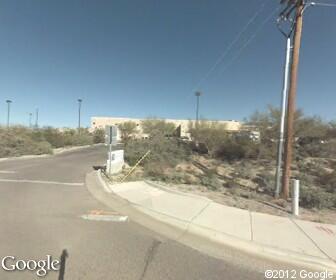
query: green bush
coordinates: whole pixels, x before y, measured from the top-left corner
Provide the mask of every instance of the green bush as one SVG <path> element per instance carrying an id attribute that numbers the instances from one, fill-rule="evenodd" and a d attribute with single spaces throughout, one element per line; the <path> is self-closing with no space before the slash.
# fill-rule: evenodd
<path id="1" fill-rule="evenodd" d="M 302 207 L 309 208 L 315 208 L 320 209 L 325 208 L 336 207 L 336 195 L 334 194 L 328 193 L 320 189 L 314 188 L 303 187 L 301 188 L 300 197 L 300 204 Z"/>

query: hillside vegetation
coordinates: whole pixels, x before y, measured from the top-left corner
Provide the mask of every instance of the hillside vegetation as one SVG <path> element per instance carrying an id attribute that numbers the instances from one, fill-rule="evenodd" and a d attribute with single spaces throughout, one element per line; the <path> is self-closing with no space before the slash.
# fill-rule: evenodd
<path id="1" fill-rule="evenodd" d="M 63 131 L 50 127 L 35 129 L 30 129 L 26 127 L 18 126 L 8 128 L 0 127 L 0 157 L 11 157 L 25 155 L 30 155 L 51 154 L 54 148 L 58 148 L 70 146 L 78 146 L 104 142 L 104 131 L 97 130 L 93 133 L 89 133 L 88 129 L 81 129 L 80 134 L 74 129 L 67 129 Z"/>
<path id="2" fill-rule="evenodd" d="M 190 185 L 192 189 L 201 186 L 210 191 L 245 198 L 272 202 L 284 208 L 288 206 L 285 201 L 273 199 L 274 189 L 275 165 L 280 112 L 271 106 L 266 112 L 257 112 L 244 122 L 255 130 L 259 131 L 261 136 L 258 142 L 227 131 L 219 124 L 202 120 L 196 128 L 191 122 L 189 130 L 192 141 L 185 141 L 172 137 L 167 137 L 172 131 L 172 125 L 162 121 L 151 120 L 143 121 L 148 123 L 146 127 L 153 127 L 157 129 L 148 130 L 149 135 L 148 139 L 135 139 L 128 136 L 125 148 L 125 158 L 129 165 L 133 166 L 142 155 L 150 149 L 151 153 L 142 163 L 131 179 L 145 178 L 168 183 Z M 302 112 L 297 111 L 295 121 L 295 131 L 294 156 L 292 168 L 292 177 L 299 178 L 301 182 L 301 206 L 309 209 L 336 208 L 336 122 L 327 123 L 316 117 L 305 117 Z"/>

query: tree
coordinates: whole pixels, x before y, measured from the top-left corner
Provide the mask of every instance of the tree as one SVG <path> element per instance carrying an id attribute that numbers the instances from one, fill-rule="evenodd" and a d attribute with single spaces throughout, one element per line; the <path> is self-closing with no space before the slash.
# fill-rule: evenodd
<path id="1" fill-rule="evenodd" d="M 214 155 L 219 148 L 220 148 L 221 144 L 227 140 L 229 136 L 228 135 L 225 125 L 212 121 L 201 120 L 196 127 L 196 124 L 192 122 L 189 123 L 189 132 L 191 136 L 192 140 L 199 144 L 202 144 L 206 146 L 206 148 L 210 154 Z"/>
<path id="2" fill-rule="evenodd" d="M 144 133 L 148 134 L 152 137 L 157 135 L 166 136 L 170 136 L 175 132 L 176 128 L 175 124 L 164 121 L 166 120 L 152 119 L 147 119 L 142 121 L 142 128 Z"/>
<path id="3" fill-rule="evenodd" d="M 333 127 L 332 123 L 328 124 L 324 122 L 321 118 L 314 116 L 313 117 L 305 116 L 301 110 L 296 110 L 294 118 L 294 136 L 298 144 L 296 148 L 300 145 L 299 153 L 302 155 L 316 155 L 316 153 L 321 147 L 321 140 L 327 139 L 329 135 L 332 135 Z M 261 156 L 267 155 L 267 157 L 275 157 L 276 153 L 276 146 L 279 136 L 280 114 L 280 110 L 269 105 L 266 112 L 255 112 L 250 118 L 247 123 L 254 126 L 260 133 L 261 138 L 260 149 L 263 153 Z"/>
<path id="4" fill-rule="evenodd" d="M 104 143 L 105 141 L 105 131 L 102 129 L 95 129 L 93 133 L 93 143 L 97 144 L 98 143 Z"/>
<path id="5" fill-rule="evenodd" d="M 137 127 L 136 123 L 135 123 L 131 121 L 127 121 L 127 122 L 122 123 L 118 126 L 119 130 L 121 133 L 121 137 L 125 143 L 126 145 L 127 143 L 137 131 Z"/>

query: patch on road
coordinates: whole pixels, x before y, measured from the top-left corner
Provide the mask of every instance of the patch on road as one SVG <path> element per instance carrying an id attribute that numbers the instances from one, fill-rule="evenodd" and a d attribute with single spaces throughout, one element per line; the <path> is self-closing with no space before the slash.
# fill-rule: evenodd
<path id="1" fill-rule="evenodd" d="M 82 214 L 81 218 L 86 220 L 101 221 L 121 222 L 125 222 L 128 221 L 128 216 L 123 216 L 116 212 L 111 211 L 97 210 L 93 210 L 88 213 L 89 214 L 83 215 Z"/>

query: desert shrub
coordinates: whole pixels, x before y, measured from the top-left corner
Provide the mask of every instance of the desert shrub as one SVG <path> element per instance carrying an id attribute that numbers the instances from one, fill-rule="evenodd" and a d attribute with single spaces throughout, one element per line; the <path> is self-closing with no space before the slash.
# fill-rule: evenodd
<path id="1" fill-rule="evenodd" d="M 74 146 L 89 145 L 93 143 L 93 138 L 91 134 L 89 133 L 87 129 L 81 129 L 80 133 L 78 133 L 78 131 L 74 129 L 67 129 L 63 131 L 61 131 L 58 129 L 50 127 L 46 127 L 41 129 L 42 134 L 47 142 L 49 142 L 54 148 L 58 148 L 68 146 Z"/>
<path id="2" fill-rule="evenodd" d="M 203 176 L 199 179 L 201 179 L 201 184 L 212 190 L 217 190 L 221 188 L 222 186 L 222 184 L 215 175 L 211 175 L 209 176 Z"/>
<path id="3" fill-rule="evenodd" d="M 41 131 L 45 140 L 51 144 L 53 146 L 51 147 L 57 148 L 64 147 L 66 144 L 64 135 L 61 133 L 56 129 L 51 127 L 47 127 L 42 130 Z"/>
<path id="4" fill-rule="evenodd" d="M 70 146 L 78 146 L 89 145 L 93 144 L 93 137 L 88 133 L 82 133 L 84 134 L 76 135 L 75 135 L 72 137 L 70 142 L 68 142 Z"/>
<path id="5" fill-rule="evenodd" d="M 315 183 L 315 179 L 317 178 L 307 173 L 299 173 L 298 178 L 303 185 L 309 186 L 313 186 Z"/>
<path id="6" fill-rule="evenodd" d="M 203 120 L 196 124 L 192 122 L 189 123 L 189 132 L 191 136 L 192 140 L 198 144 L 200 143 L 205 146 L 206 150 L 211 154 L 209 155 L 214 155 L 219 146 L 225 141 L 229 138 L 227 131 L 225 129 L 226 127 L 216 122 L 212 122 Z"/>
<path id="7" fill-rule="evenodd" d="M 301 110 L 297 110 L 295 113 L 294 126 L 294 137 L 297 139 L 294 151 L 294 158 L 311 156 L 316 157 L 336 157 L 336 142 L 335 138 L 336 132 L 336 122 L 327 123 L 317 116 L 305 116 Z M 259 152 L 260 150 L 259 158 L 273 158 L 276 154 L 276 146 L 279 135 L 279 127 L 281 114 L 280 110 L 269 105 L 265 112 L 256 112 L 251 116 L 247 122 L 250 125 L 254 126 L 260 133 L 260 145 Z"/>
<path id="8" fill-rule="evenodd" d="M 225 139 L 217 148 L 215 154 L 216 157 L 221 159 L 224 160 L 239 160 L 245 158 L 257 158 L 258 154 L 258 144 L 255 143 L 251 141 L 245 140 L 239 140 L 241 141 L 233 139 L 228 138 L 230 139 Z"/>
<path id="9" fill-rule="evenodd" d="M 166 120 L 154 119 L 147 119 L 142 121 L 142 126 L 143 132 L 147 134 L 151 137 L 160 136 L 169 136 L 173 135 L 173 134 L 176 129 L 176 128 L 175 124 L 164 121 Z"/>
<path id="10" fill-rule="evenodd" d="M 164 166 L 162 165 L 149 162 L 150 163 L 147 163 L 145 168 L 144 169 L 144 175 L 147 177 L 155 178 L 157 180 L 164 180 L 166 179 L 164 174 L 165 170 Z"/>
<path id="11" fill-rule="evenodd" d="M 240 177 L 246 179 L 253 179 L 255 176 L 256 175 L 253 167 L 250 163 L 246 161 L 242 161 L 235 169 L 235 173 Z"/>
<path id="12" fill-rule="evenodd" d="M 103 143 L 105 142 L 105 131 L 102 129 L 95 129 L 93 133 L 93 140 L 92 140 L 94 144 Z"/>
<path id="13" fill-rule="evenodd" d="M 318 178 L 318 183 L 319 183 L 324 187 L 327 192 L 336 193 L 336 172 L 334 169 L 334 171 L 330 173 L 328 172 L 322 172 Z"/>
<path id="14" fill-rule="evenodd" d="M 190 150 L 187 145 L 173 138 L 167 138 L 163 136 L 158 135 L 147 139 L 138 139 L 130 140 L 128 144 L 125 148 L 125 160 L 131 165 L 135 165 L 138 160 L 149 150 L 152 152 L 149 155 L 141 164 L 144 168 L 145 174 L 156 172 L 162 172 L 168 168 L 174 167 L 180 162 L 188 159 L 190 155 Z M 153 168 L 153 172 L 149 170 Z"/>
<path id="15" fill-rule="evenodd" d="M 121 134 L 121 138 L 123 139 L 124 143 L 126 143 L 127 144 L 130 139 L 133 135 L 137 133 L 137 125 L 135 122 L 131 121 L 129 121 L 119 124 L 118 128 Z"/>
<path id="16" fill-rule="evenodd" d="M 169 172 L 167 178 L 170 182 L 179 184 L 181 183 L 185 183 L 187 182 L 185 174 L 180 172 Z"/>
<path id="17" fill-rule="evenodd" d="M 314 188 L 302 187 L 300 193 L 300 204 L 302 207 L 309 208 L 316 208 L 320 209 L 325 208 L 336 207 L 336 195 L 328 193 L 320 189 L 316 188 Z"/>
<path id="18" fill-rule="evenodd" d="M 320 150 L 320 152 L 317 151 L 314 155 L 315 156 L 330 158 L 332 158 L 336 159 L 336 138 L 332 138 L 334 139 L 330 139 L 325 142 L 320 144 L 318 147 Z"/>
<path id="19" fill-rule="evenodd" d="M 229 189 L 239 189 L 240 187 L 240 185 L 233 179 L 234 180 L 230 180 L 225 183 L 224 186 Z"/>
<path id="20" fill-rule="evenodd" d="M 259 173 L 258 173 L 256 177 L 251 180 L 255 183 L 259 185 L 258 186 L 264 190 L 264 192 L 269 194 L 272 195 L 274 194 L 275 178 L 274 174 L 268 171 L 263 171 Z"/>
<path id="21" fill-rule="evenodd" d="M 6 157 L 33 154 L 41 154 L 52 153 L 52 148 L 57 148 L 67 146 L 82 145 L 93 144 L 93 138 L 87 129 L 82 129 L 80 135 L 74 129 L 70 129 L 63 131 L 50 127 L 38 129 L 31 129 L 20 126 L 13 126 L 8 129 L 0 127 L 0 157 Z"/>
<path id="22" fill-rule="evenodd" d="M 0 129 L 0 157 L 8 157 L 24 155 L 35 154 L 46 154 L 52 152 L 51 145 L 47 142 L 42 139 L 44 138 L 39 139 L 42 141 L 35 141 L 33 137 L 31 132 L 27 129 L 18 127 L 8 130 L 6 129 Z"/>
<path id="23" fill-rule="evenodd" d="M 217 158 L 224 160 L 237 160 L 245 158 L 256 158 L 259 154 L 259 145 L 251 140 L 250 139 L 240 138 L 230 134 L 228 132 L 225 125 L 216 122 L 212 122 L 203 120 L 197 125 L 191 122 L 190 121 L 189 127 L 189 131 L 194 142 L 196 144 L 200 147 L 200 144 L 204 145 L 206 149 L 200 149 L 207 151 L 212 157 Z M 199 150 L 198 148 L 193 150 Z"/>

